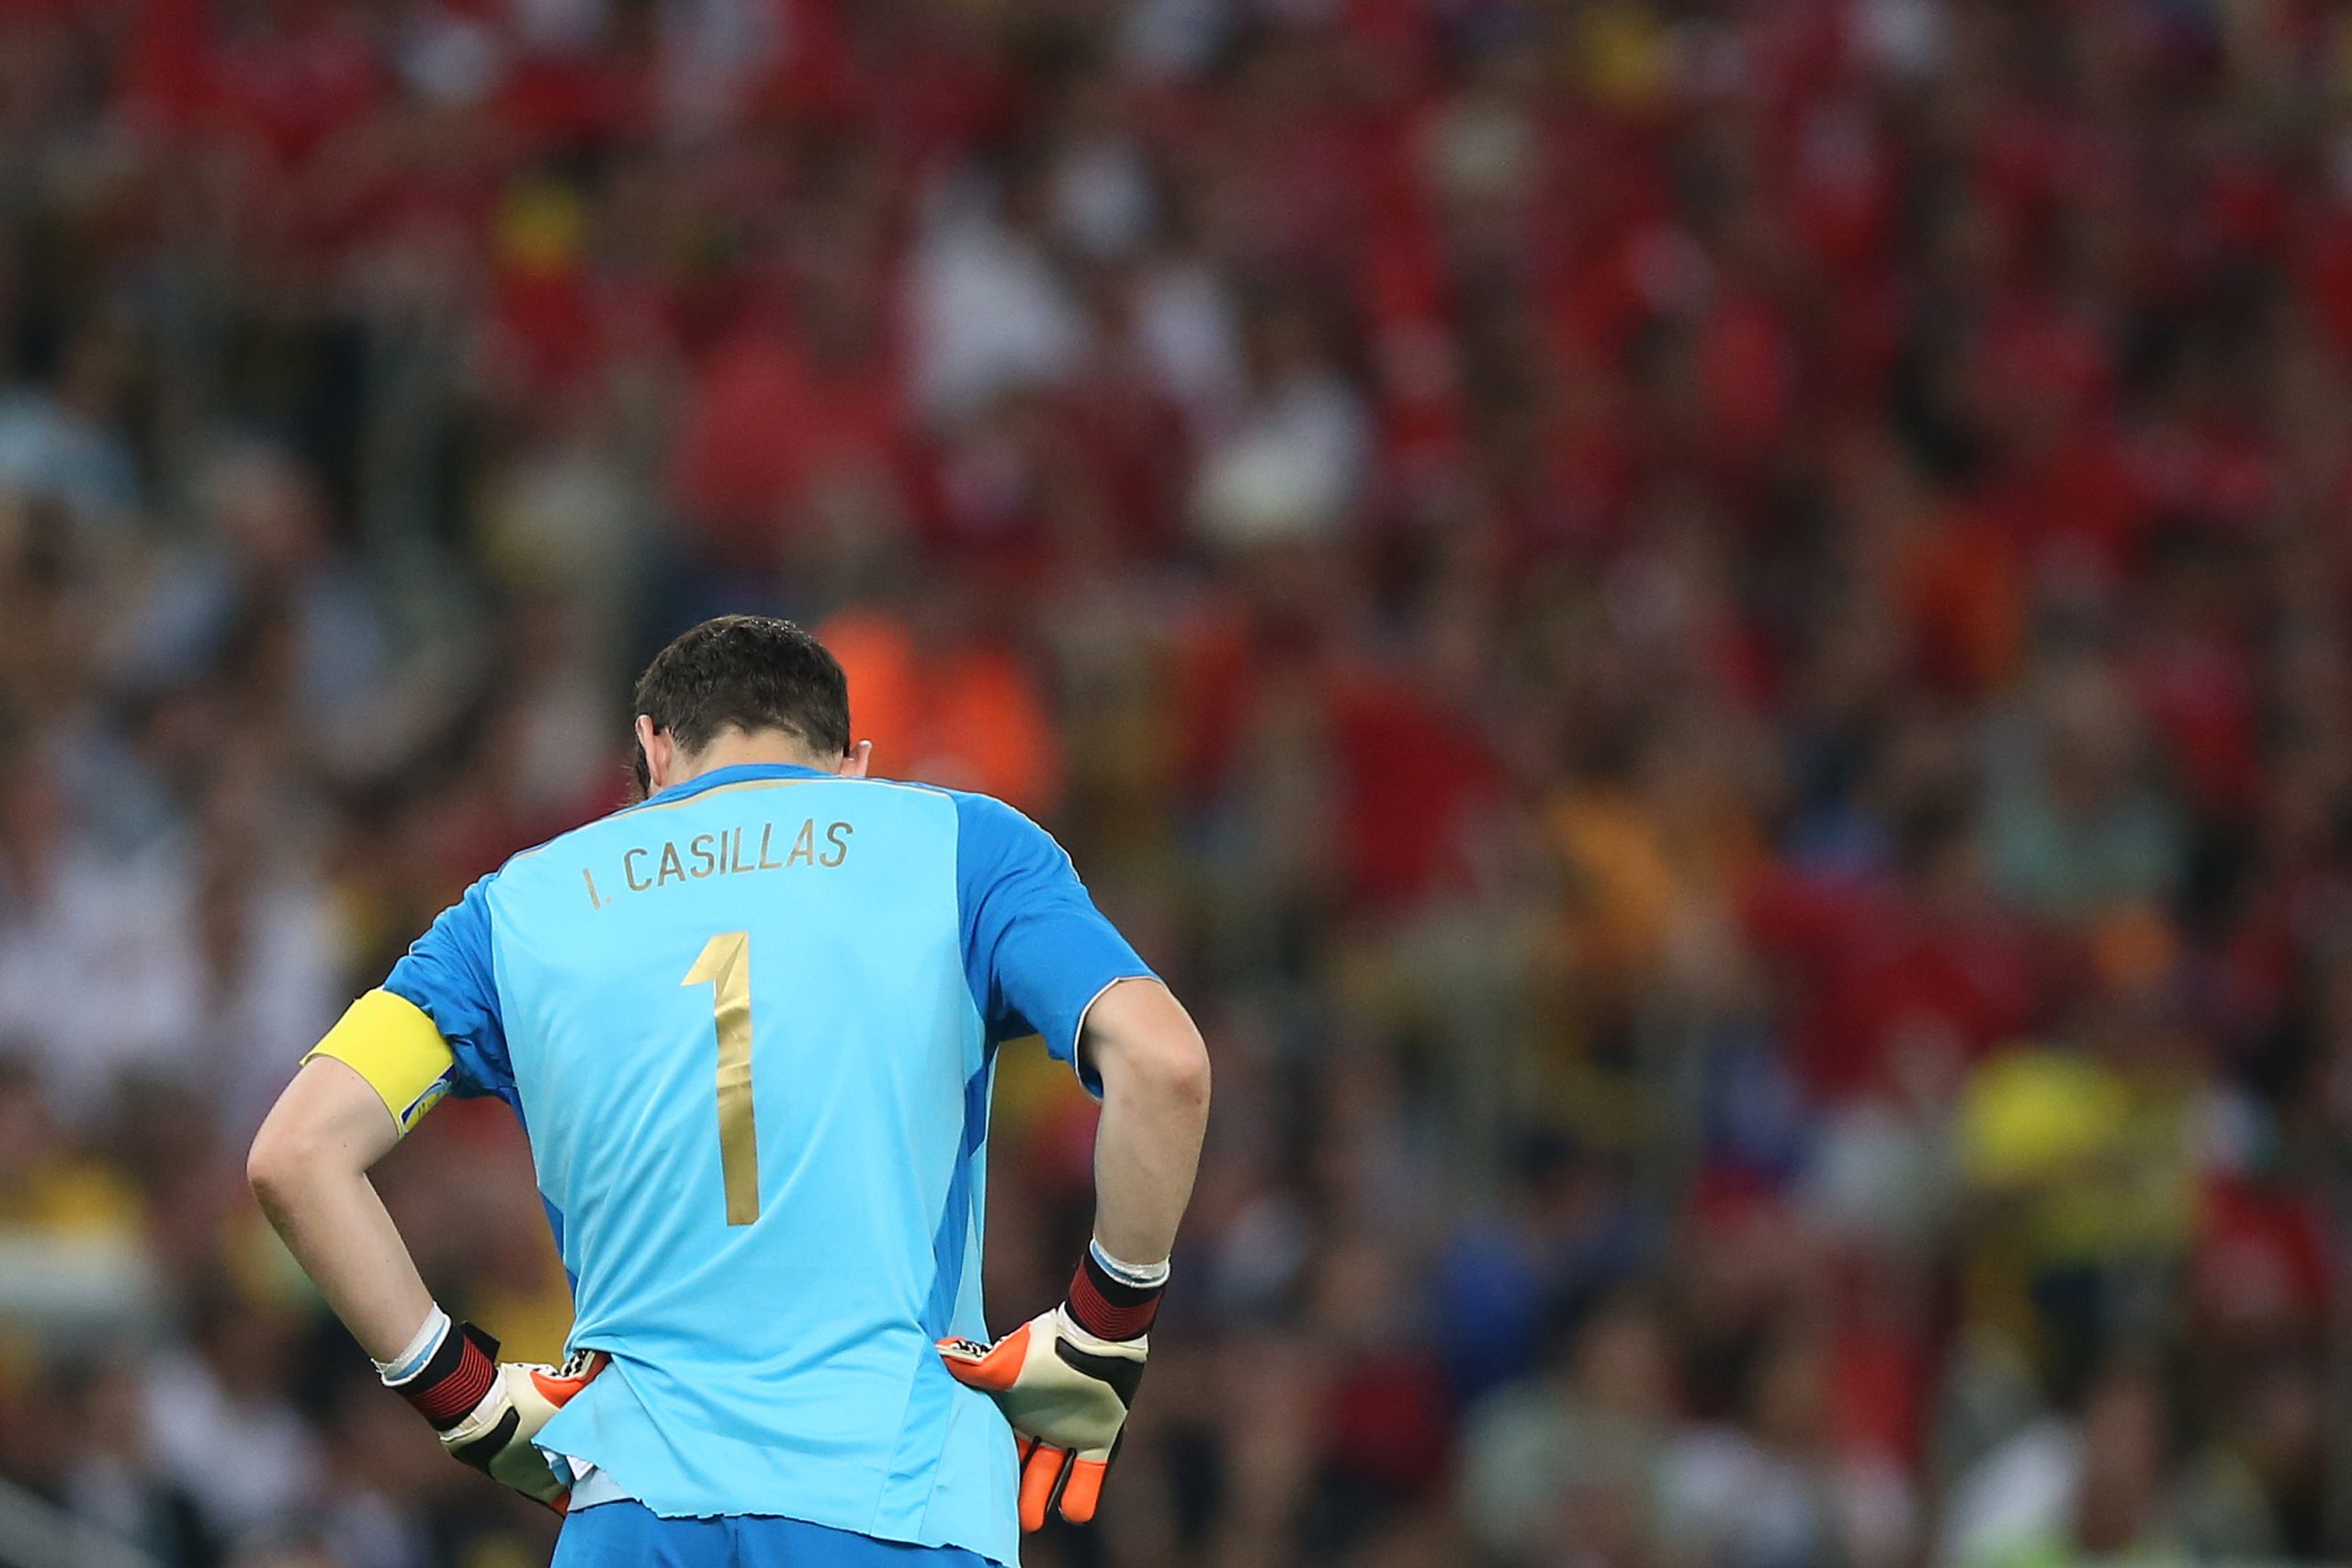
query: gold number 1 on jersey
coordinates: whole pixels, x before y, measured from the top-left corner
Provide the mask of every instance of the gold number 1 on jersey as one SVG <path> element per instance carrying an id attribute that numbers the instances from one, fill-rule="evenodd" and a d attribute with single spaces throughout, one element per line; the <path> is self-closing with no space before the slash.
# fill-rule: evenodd
<path id="1" fill-rule="evenodd" d="M 718 1046 L 717 1099 L 727 1224 L 731 1226 L 754 1224 L 761 1211 L 752 1072 L 752 1027 L 748 932 L 735 931 L 712 936 L 681 986 L 711 985 Z"/>

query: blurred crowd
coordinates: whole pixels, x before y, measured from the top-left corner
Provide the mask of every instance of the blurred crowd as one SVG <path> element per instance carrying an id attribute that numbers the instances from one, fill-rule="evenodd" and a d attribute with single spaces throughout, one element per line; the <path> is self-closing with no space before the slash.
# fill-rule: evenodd
<path id="1" fill-rule="evenodd" d="M 880 773 L 994 791 L 1056 829 L 1118 921 L 1195 1008 L 1217 1057 L 1218 1115 L 1146 1393 L 1100 1529 L 1039 1538 L 1037 1568 L 2029 1568 L 2352 1552 L 2352 1337 L 2333 1291 L 2352 1137 L 2352 20 L 2308 0 L 0 0 L 0 1475 L 174 1568 L 498 1568 L 543 1561 L 553 1524 L 444 1460 L 267 1239 L 241 1179 L 244 1140 L 302 1052 L 469 878 L 622 797 L 628 677 L 651 647 L 716 609 L 789 613 L 838 649 Z M 527 1355 L 558 1353 L 569 1311 L 516 1131 L 495 1105 L 447 1103 L 380 1170 L 385 1193 L 441 1300 Z M 989 1242 L 993 1315 L 1009 1322 L 1050 1302 L 1086 1234 L 1091 1111 L 1040 1052 L 1008 1048 L 999 1093 Z"/>

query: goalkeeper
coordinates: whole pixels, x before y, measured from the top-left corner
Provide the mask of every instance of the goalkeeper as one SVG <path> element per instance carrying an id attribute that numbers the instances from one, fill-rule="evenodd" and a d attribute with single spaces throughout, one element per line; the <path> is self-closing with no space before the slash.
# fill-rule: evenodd
<path id="1" fill-rule="evenodd" d="M 874 1565 L 918 1553 L 947 1563 L 1016 1562 L 1020 1529 L 1092 1517 L 1137 1380 L 1206 1121 L 1208 1061 L 1187 1014 L 1094 907 L 1058 846 L 1019 813 L 986 796 L 865 778 L 868 745 L 852 743 L 844 676 L 827 650 L 791 623 L 735 615 L 695 626 L 653 660 L 634 694 L 641 802 L 516 856 L 448 908 L 311 1054 L 254 1140 L 249 1172 L 266 1213 L 360 1344 L 458 1458 L 565 1514 L 557 1565 Z M 434 1302 L 366 1173 L 446 1093 L 500 1097 L 522 1121 L 576 1309 L 563 1367 L 502 1365 L 496 1341 Z M 1061 1304 L 991 1341 L 980 1311 L 980 1255 L 988 1113 L 999 1045 L 1035 1033 L 1101 1098 L 1095 1235 Z"/>

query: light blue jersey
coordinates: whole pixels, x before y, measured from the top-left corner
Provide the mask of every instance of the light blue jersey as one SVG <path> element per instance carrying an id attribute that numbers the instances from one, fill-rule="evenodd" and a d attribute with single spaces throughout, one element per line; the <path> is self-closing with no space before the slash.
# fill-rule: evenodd
<path id="1" fill-rule="evenodd" d="M 1033 1032 L 1071 1062 L 1086 1008 L 1114 981 L 1151 973 L 1095 908 L 1058 845 L 1019 812 L 984 796 L 775 765 L 722 768 L 517 856 L 435 920 L 385 983 L 431 1016 L 454 1053 L 453 1092 L 503 1097 L 522 1119 L 576 1304 L 570 1348 L 609 1351 L 614 1364 L 542 1432 L 542 1447 L 596 1465 L 618 1490 L 661 1516 L 780 1516 L 895 1541 L 963 1547 L 1004 1564 L 1017 1562 L 1015 1447 L 994 1404 L 949 1377 L 932 1347 L 942 1337 L 988 1337 L 979 1298 L 984 1148 L 996 1044 Z"/>

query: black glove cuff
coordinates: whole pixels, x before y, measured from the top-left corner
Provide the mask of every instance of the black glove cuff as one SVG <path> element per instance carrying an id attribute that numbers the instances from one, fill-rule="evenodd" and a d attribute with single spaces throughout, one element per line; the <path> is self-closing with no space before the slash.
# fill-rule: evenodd
<path id="1" fill-rule="evenodd" d="M 438 1431 L 448 1431 L 464 1419 L 490 1392 L 497 1374 L 498 1341 L 469 1323 L 458 1323 L 421 1369 L 395 1388 Z"/>
<path id="2" fill-rule="evenodd" d="M 1154 1322 L 1164 1286 L 1143 1287 L 1122 1281 L 1102 1268 L 1090 1248 L 1072 1281 L 1066 1304 L 1071 1317 L 1082 1329 L 1102 1340 L 1127 1341 L 1144 1336 Z"/>

